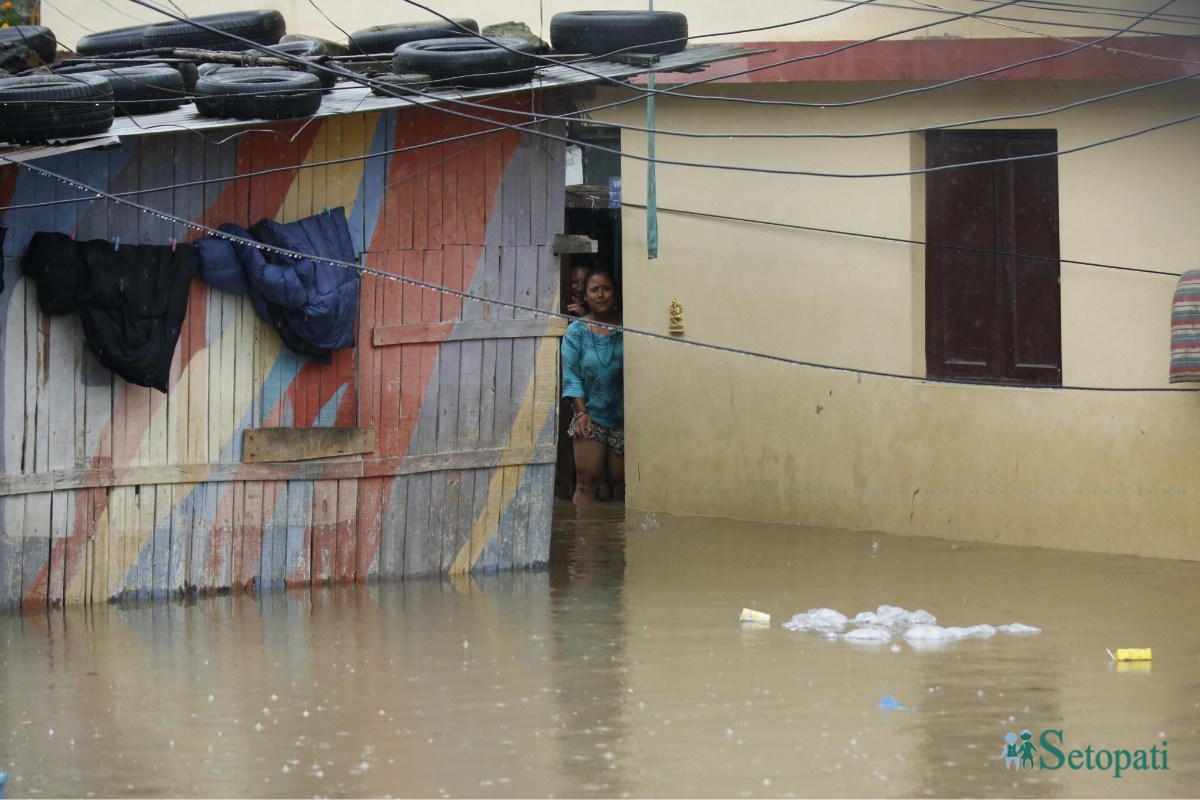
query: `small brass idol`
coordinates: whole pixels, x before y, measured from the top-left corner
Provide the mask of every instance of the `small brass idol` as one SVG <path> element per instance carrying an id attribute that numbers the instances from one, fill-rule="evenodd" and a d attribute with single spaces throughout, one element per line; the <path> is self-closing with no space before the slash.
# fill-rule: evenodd
<path id="1" fill-rule="evenodd" d="M 670 303 L 669 310 L 669 319 L 668 332 L 673 335 L 682 335 L 685 330 L 683 316 L 683 308 L 677 297 Z"/>

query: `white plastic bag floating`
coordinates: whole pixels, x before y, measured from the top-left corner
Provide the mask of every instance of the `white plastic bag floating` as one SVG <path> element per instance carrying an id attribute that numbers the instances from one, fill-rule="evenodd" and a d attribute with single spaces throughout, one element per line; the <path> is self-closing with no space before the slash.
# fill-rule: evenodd
<path id="1" fill-rule="evenodd" d="M 781 626 L 790 631 L 815 631 L 830 640 L 841 640 L 863 644 L 883 644 L 891 641 L 894 634 L 899 633 L 910 646 L 918 649 L 939 647 L 950 642 L 971 638 L 988 638 L 1000 633 L 1019 635 L 1040 634 L 1042 629 L 1020 623 L 1013 623 L 996 627 L 986 624 L 980 624 L 967 627 L 936 625 L 937 617 L 922 609 L 910 611 L 898 606 L 880 605 L 876 611 L 864 611 L 850 618 L 831 608 L 819 608 L 796 614 Z M 855 626 L 851 631 L 841 633 L 847 625 Z M 900 649 L 894 645 L 893 650 Z"/>
<path id="2" fill-rule="evenodd" d="M 785 629 L 796 631 L 804 631 L 811 630 L 827 632 L 832 631 L 839 631 L 844 628 L 848 620 L 846 616 L 829 608 L 820 608 L 818 609 L 811 609 L 807 612 L 795 614 L 789 621 L 782 624 Z"/>

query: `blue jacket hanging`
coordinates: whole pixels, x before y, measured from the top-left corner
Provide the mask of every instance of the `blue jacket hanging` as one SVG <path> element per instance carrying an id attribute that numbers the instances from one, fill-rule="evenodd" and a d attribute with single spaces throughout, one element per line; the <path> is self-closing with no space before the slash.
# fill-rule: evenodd
<path id="1" fill-rule="evenodd" d="M 358 270 L 345 264 L 357 262 L 343 207 L 284 225 L 266 218 L 246 230 L 227 222 L 218 229 L 238 239 L 249 240 L 301 254 L 293 257 L 242 242 L 216 237 L 199 238 L 196 243 L 201 279 L 215 288 L 238 294 L 248 294 L 258 315 L 276 329 L 289 349 L 329 364 L 332 350 L 354 346 L 359 284 Z"/>

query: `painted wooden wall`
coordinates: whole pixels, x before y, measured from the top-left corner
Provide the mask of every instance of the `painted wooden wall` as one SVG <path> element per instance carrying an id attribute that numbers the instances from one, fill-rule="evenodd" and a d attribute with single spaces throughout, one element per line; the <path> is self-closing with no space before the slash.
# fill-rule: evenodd
<path id="1" fill-rule="evenodd" d="M 0 224 L 8 227 L 0 308 L 0 422 L 0 607 L 90 602 L 246 587 L 274 587 L 527 567 L 547 562 L 556 421 L 558 322 L 365 274 L 362 280 L 356 348 L 336 352 L 329 367 L 295 356 L 255 315 L 247 298 L 217 292 L 195 279 L 166 394 L 127 383 L 99 365 L 87 350 L 77 315 L 50 318 L 38 309 L 34 287 L 19 271 L 19 257 L 35 230 L 73 232 L 79 237 L 162 244 L 203 234 L 13 165 L 0 168 Z M 393 152 L 495 127 L 432 110 L 412 108 L 217 131 L 147 133 L 108 150 L 82 150 L 34 162 L 47 169 L 195 223 L 249 225 L 265 216 L 287 222 L 344 205 L 365 267 L 545 310 L 557 308 L 558 262 L 550 250 L 553 235 L 562 231 L 564 152 L 560 143 L 511 130 Z M 243 432 L 258 427 L 332 427 L 374 428 L 375 452 L 286 463 L 243 463 Z M 536 98 L 496 100 L 497 107 L 528 107 Z"/>

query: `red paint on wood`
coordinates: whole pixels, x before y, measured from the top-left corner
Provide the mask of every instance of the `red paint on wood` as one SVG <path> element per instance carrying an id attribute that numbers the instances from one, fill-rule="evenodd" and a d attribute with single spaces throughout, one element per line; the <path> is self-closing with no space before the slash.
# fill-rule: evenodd
<path id="1" fill-rule="evenodd" d="M 379 382 L 380 406 L 379 428 L 377 434 L 377 445 L 380 455 L 395 456 L 403 454 L 400 435 L 401 420 L 416 410 L 402 406 L 402 359 L 400 348 L 383 348 L 379 358 L 381 366 L 379 373 L 373 378 Z M 398 280 L 383 280 L 383 319 L 398 322 L 402 320 L 403 286 Z M 403 252 L 390 250 L 387 256 L 387 274 L 402 274 Z"/>
<path id="2" fill-rule="evenodd" d="M 357 481 L 358 499 L 357 505 L 358 543 L 356 551 L 356 578 L 361 581 L 366 579 L 370 572 L 370 568 L 378 553 L 381 538 L 384 497 L 390 492 L 391 478 L 364 478 Z"/>
<path id="3" fill-rule="evenodd" d="M 312 570 L 311 579 L 314 583 L 330 581 L 333 576 L 334 554 L 337 537 L 337 481 L 314 481 L 313 488 L 311 520 L 312 540 Z"/>
<path id="4" fill-rule="evenodd" d="M 210 483 L 205 486 L 206 502 L 208 493 L 219 492 L 206 546 L 200 578 L 200 588 L 205 589 L 223 588 L 225 576 L 229 574 L 232 540 L 231 499 L 229 487 L 221 484 Z"/>
<path id="5" fill-rule="evenodd" d="M 336 540 L 334 553 L 333 576 L 336 581 L 342 582 L 355 581 L 357 574 L 358 526 L 357 522 L 358 502 L 358 493 L 354 480 L 340 480 L 336 482 L 337 492 Z"/>
<path id="6" fill-rule="evenodd" d="M 233 572 L 233 586 L 248 590 L 254 586 L 261 568 L 264 527 L 263 505 L 263 483 L 255 481 L 249 481 L 244 484 L 243 515 L 234 522 L 239 526 L 242 549 L 241 570 Z"/>

